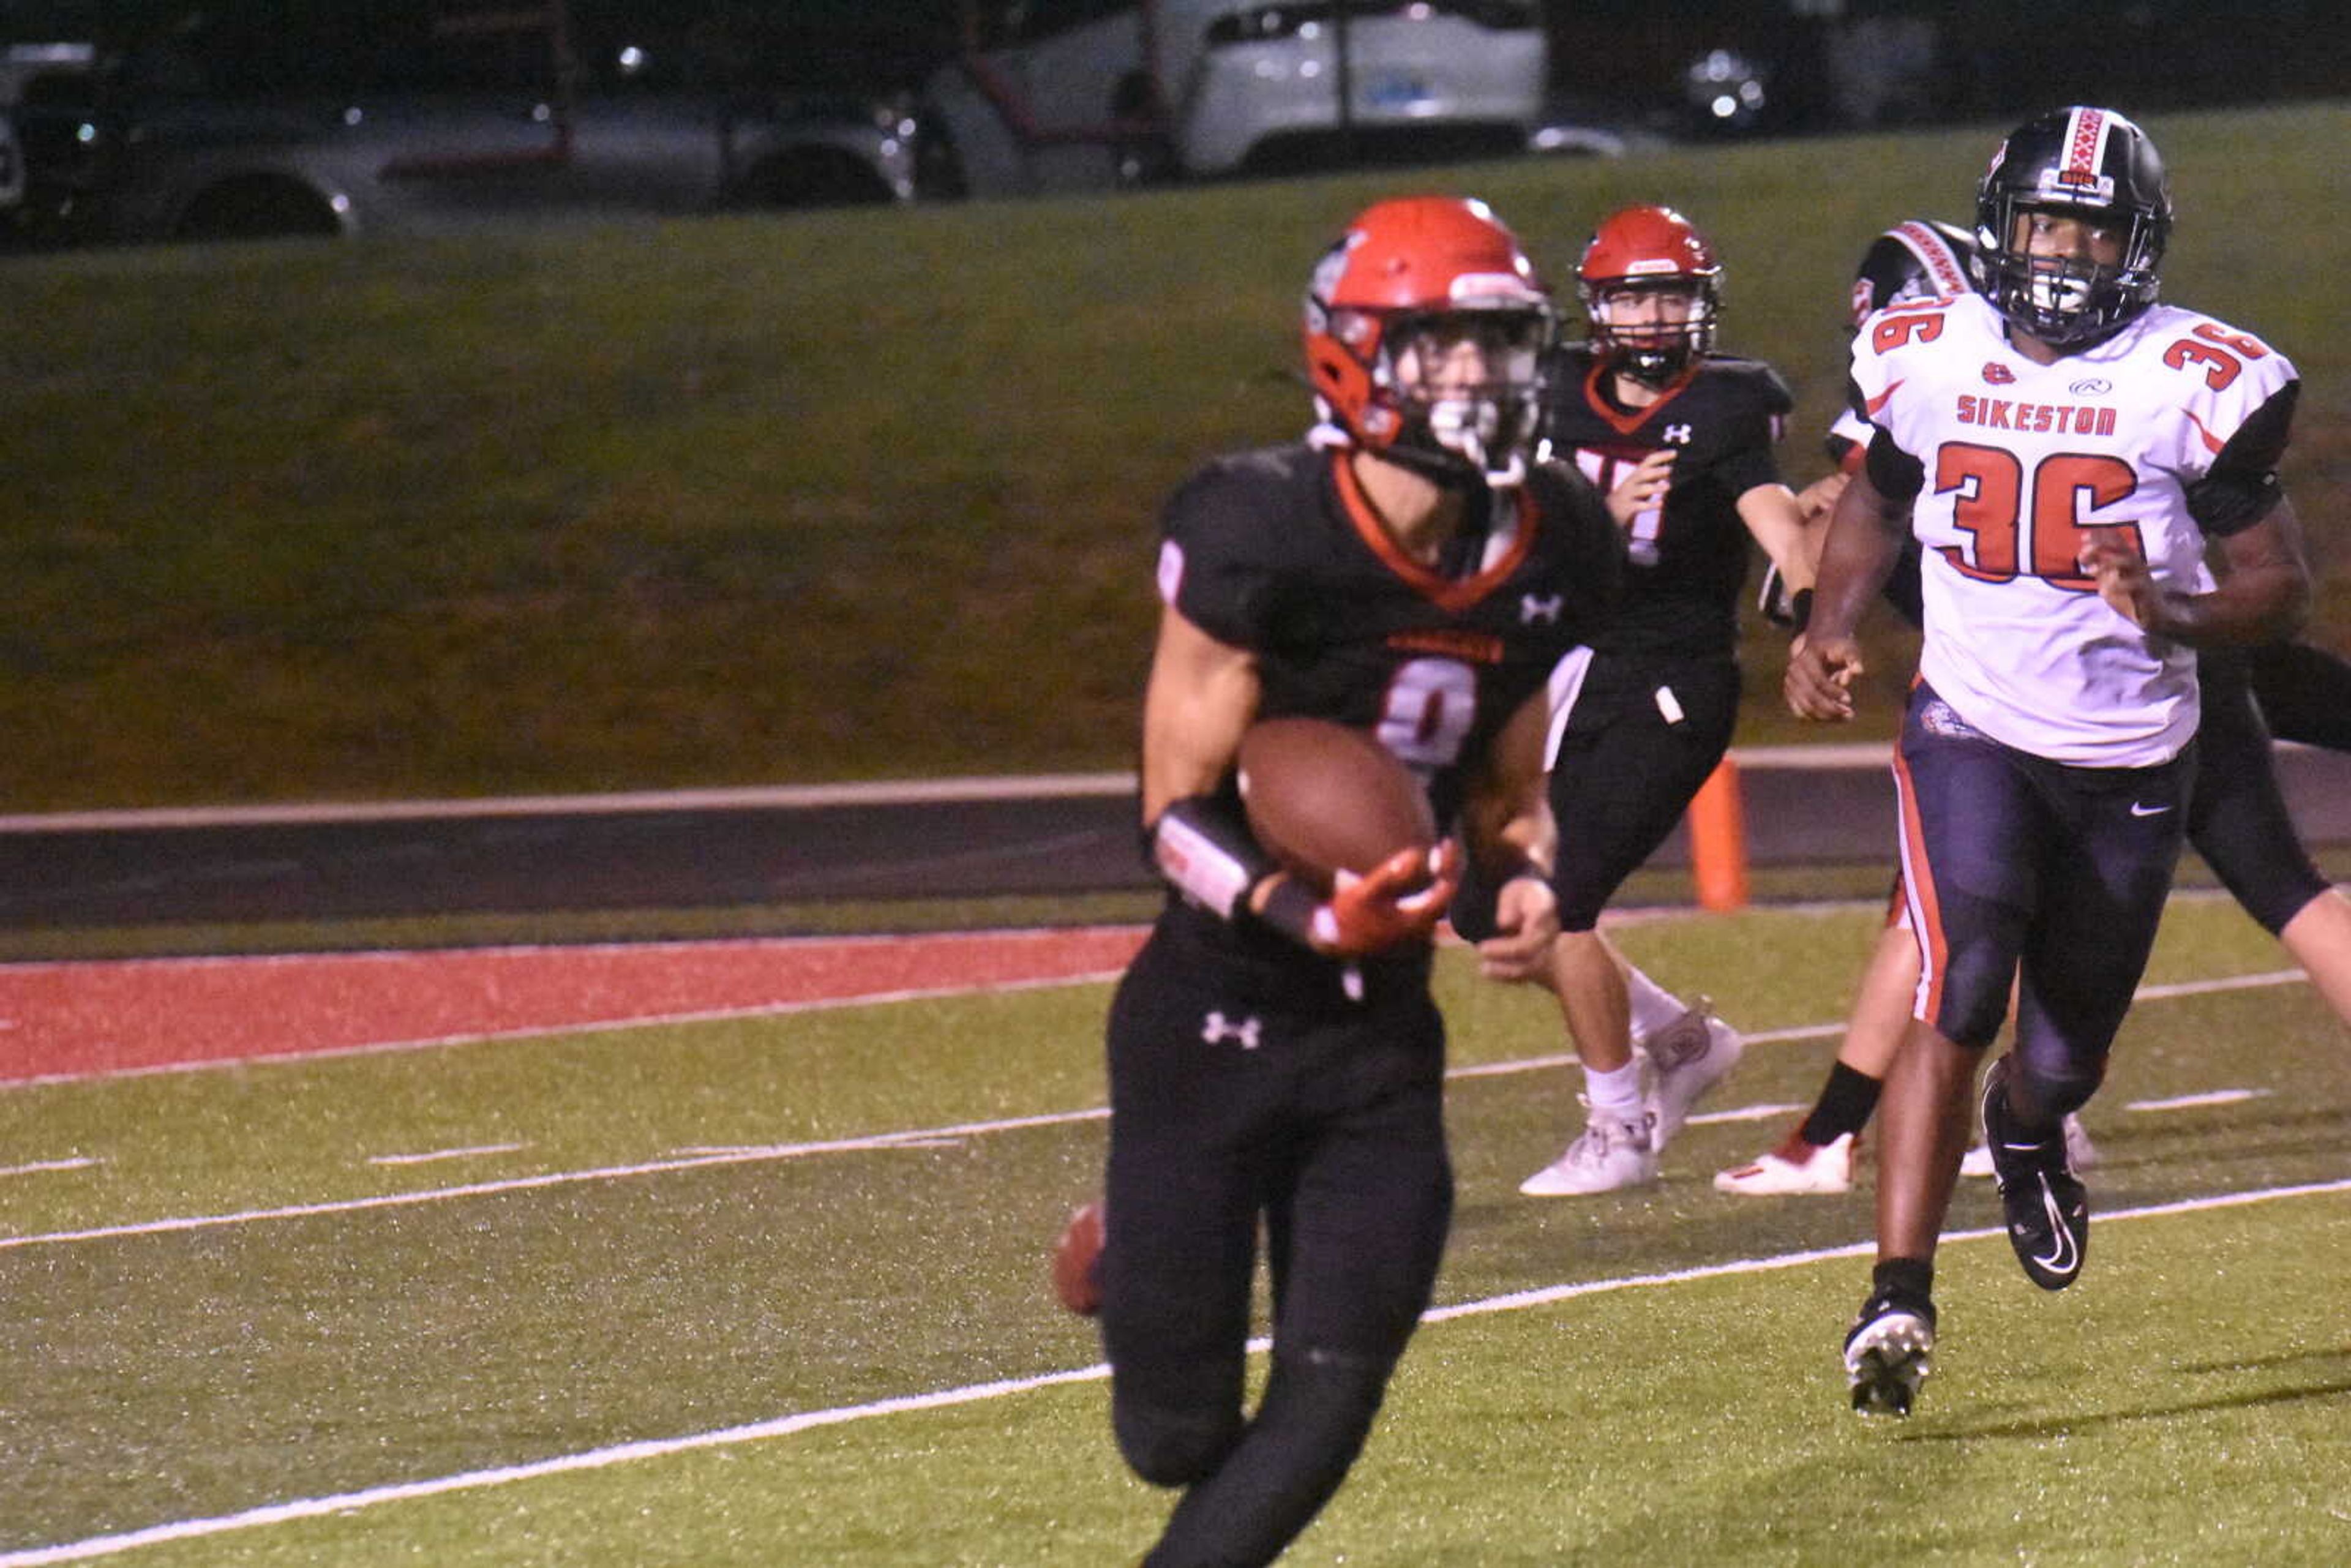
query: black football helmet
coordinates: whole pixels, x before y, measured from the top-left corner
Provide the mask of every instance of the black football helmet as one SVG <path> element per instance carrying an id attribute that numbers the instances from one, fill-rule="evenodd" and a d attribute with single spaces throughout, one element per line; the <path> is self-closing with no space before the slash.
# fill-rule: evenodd
<path id="1" fill-rule="evenodd" d="M 2158 290 L 2158 269 L 2170 232 L 2173 212 L 2166 167 L 2148 136 L 2129 119 L 2110 110 L 2077 105 L 2036 118 L 2015 129 L 1996 151 L 1978 190 L 1976 233 L 1981 287 L 2012 327 L 2056 348 L 2077 349 L 2110 335 L 2155 303 Z M 2116 267 L 2027 254 L 2018 241 L 2017 215 L 2038 209 L 2062 212 L 2111 225 L 2124 234 L 2123 257 Z"/>

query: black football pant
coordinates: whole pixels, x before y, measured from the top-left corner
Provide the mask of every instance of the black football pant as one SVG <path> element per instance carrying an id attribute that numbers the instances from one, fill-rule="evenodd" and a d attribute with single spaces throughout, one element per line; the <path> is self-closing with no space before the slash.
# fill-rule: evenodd
<path id="1" fill-rule="evenodd" d="M 2198 738 L 2199 766 L 2189 823 L 2189 841 L 2244 909 L 2273 936 L 2331 884 L 2311 861 L 2283 798 L 2272 757 L 2271 734 L 2262 718 L 2271 696 L 2305 690 L 2279 679 L 2276 666 L 2332 669 L 2322 653 L 2295 663 L 2266 649 L 2260 666 L 2241 651 L 2208 652 L 2198 659 L 2202 709 Z M 2336 725 L 2351 725 L 2351 692 L 2342 692 Z M 2249 689 L 2249 678 L 2256 667 L 2268 671 L 2267 684 Z M 2255 710 L 2255 692 L 2263 693 L 2262 711 Z M 2301 734 L 2314 733 L 2304 722 Z"/>
<path id="2" fill-rule="evenodd" d="M 1346 996 L 1340 967 L 1303 955 L 1280 965 L 1233 961 L 1162 925 L 1118 988 L 1109 1024 L 1112 1117 L 1102 1325 L 1113 1375 L 1113 1422 L 1123 1456 L 1144 1480 L 1186 1490 L 1147 1562 L 1151 1568 L 1237 1568 L 1272 1562 L 1335 1491 L 1365 1441 L 1393 1366 L 1429 1301 L 1450 1217 L 1452 1183 L 1442 1118 L 1443 1030 L 1420 965 L 1366 976 L 1361 1002 Z M 1244 1378 L 1256 1254 L 1262 1226 L 1273 1282 L 1273 1355 L 1265 1394 L 1253 1413 L 1244 1411 Z"/>
<path id="3" fill-rule="evenodd" d="M 1552 876 L 1562 928 L 1569 932 L 1591 931 L 1621 885 L 1670 835 L 1728 749 L 1739 706 L 1742 675 L 1733 659 L 1596 654 L 1570 707 L 1550 767 L 1547 788 L 1553 818 L 1562 824 Z"/>

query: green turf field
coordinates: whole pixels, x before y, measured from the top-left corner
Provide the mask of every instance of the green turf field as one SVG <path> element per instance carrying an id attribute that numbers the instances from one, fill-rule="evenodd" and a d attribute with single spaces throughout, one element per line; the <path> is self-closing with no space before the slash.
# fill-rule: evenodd
<path id="1" fill-rule="evenodd" d="M 94 1560 L 171 1568 L 234 1564 L 1030 1565 L 1133 1562 L 1167 1505 L 1117 1464 L 1091 1330 L 1048 1304 L 1042 1251 L 1066 1207 L 1092 1189 L 1102 1142 L 1099 984 L 1035 991 L 0 1091 L 0 1167 L 99 1161 L 0 1181 L 0 1568 Z M 1434 1322 L 1415 1341 L 1369 1453 L 1290 1559 L 1302 1564 L 2338 1563 L 2351 1557 L 2351 1037 L 2232 904 L 2180 898 L 2089 1124 L 2100 1145 L 2091 1265 L 2073 1291 L 2049 1298 L 2026 1284 L 1999 1237 L 1989 1183 L 1967 1183 L 1944 1256 L 1939 1369 L 1909 1423 L 1866 1425 L 1844 1411 L 1835 1347 L 1865 1281 L 1868 1197 L 1750 1201 L 1715 1195 L 1707 1176 L 1772 1139 L 1815 1085 L 1876 918 L 1865 906 L 1650 919 L 1616 928 L 1632 955 L 1669 986 L 1709 992 L 1758 1043 L 1706 1111 L 1667 1155 L 1667 1181 L 1643 1194 L 1535 1203 L 1511 1189 L 1564 1140 L 1574 1108 L 1567 1072 L 1524 1064 L 1562 1050 L 1541 998 L 1481 985 L 1449 954 L 1442 977 L 1459 1072 L 1450 1092 L 1461 1205 Z M 468 1160 L 385 1166 L 384 1155 L 509 1145 Z M 2244 1096 L 2158 1110 L 2130 1106 L 2227 1092 Z"/>
<path id="2" fill-rule="evenodd" d="M 1597 217 L 1631 201 L 1677 202 L 1713 235 L 1729 269 L 1722 347 L 1772 361 L 1799 394 L 1783 462 L 1798 483 L 1820 473 L 1819 438 L 1840 395 L 1850 270 L 1875 233 L 1907 216 L 1968 220 L 1973 185 L 2004 126 L 1972 127 L 1175 189 L 1137 195 L 504 233 L 455 240 L 166 248 L 1 258 L 0 427 L 12 527 L 0 530 L 0 811 L 748 784 L 1127 767 L 1149 634 L 1154 513 L 1184 473 L 1215 451 L 1297 438 L 1310 413 L 1297 374 L 1297 304 L 1312 260 L 1354 210 L 1405 190 L 1485 194 L 1562 283 Z M 2315 529 L 2332 533 L 2351 497 L 2351 340 L 2341 325 L 2351 106 L 2150 116 L 2179 193 L 2165 291 L 2275 341 L 2307 381 L 2285 477 Z M 1776 694 L 1782 640 L 1756 637 L 1743 742 L 1789 738 Z M 2322 636 L 2351 639 L 2344 546 L 2327 544 Z M 1887 653 L 1864 728 L 1888 735 L 1907 659 Z"/>

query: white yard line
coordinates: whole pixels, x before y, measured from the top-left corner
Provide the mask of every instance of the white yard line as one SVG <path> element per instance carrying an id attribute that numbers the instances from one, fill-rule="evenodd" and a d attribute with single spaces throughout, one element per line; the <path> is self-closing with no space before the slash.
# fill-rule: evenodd
<path id="1" fill-rule="evenodd" d="M 0 1553 L 0 1568 L 33 1568 L 91 1561 L 149 1546 L 199 1539 L 462 1492 L 479 1490 L 705 1450 L 766 1441 L 823 1427 L 980 1403 L 1060 1385 L 1102 1381 L 1110 1375 L 1106 1364 L 789 1416 L 711 1431 L 634 1442 L 425 1479 L 276 1503 L 230 1514 L 180 1521 L 55 1545 Z M 1423 1323 L 1523 1311 L 1630 1289 L 1663 1288 L 1700 1281 L 1782 1270 L 1871 1253 L 1875 1243 L 1865 1242 L 1670 1271 L 1543 1287 L 1429 1310 Z M 2098 1215 L 2101 1226 L 2284 1199 L 2351 1193 L 2351 1178 L 2337 1181 L 2226 1194 Z M 1948 1234 L 1945 1243 L 1971 1242 L 2006 1234 L 1995 1227 Z M 1268 1343 L 1260 1337 L 1250 1347 L 1260 1354 Z"/>
<path id="2" fill-rule="evenodd" d="M 2123 1108 L 2131 1112 L 2157 1113 L 2209 1107 L 2240 1103 L 2267 1096 L 2273 1092 L 2264 1090 L 2232 1089 L 2157 1100 L 2126 1102 Z"/>
<path id="3" fill-rule="evenodd" d="M 504 1143 L 403 1154 L 389 1154 L 368 1156 L 365 1163 L 380 1166 L 405 1166 L 487 1156 L 521 1151 L 529 1145 L 525 1143 Z"/>
<path id="4" fill-rule="evenodd" d="M 832 1154 L 882 1150 L 974 1135 L 1108 1118 L 1106 1107 L 852 1138 L 695 1154 L 640 1163 L 481 1182 L 410 1193 L 295 1205 L 217 1215 L 183 1217 L 79 1230 L 0 1238 L 0 1250 L 206 1229 L 253 1223 L 412 1207 L 432 1203 L 732 1165 L 768 1163 Z"/>
<path id="5" fill-rule="evenodd" d="M 1092 1108 L 832 1140 L 710 1150 L 683 1150 L 670 1156 L 644 1162 L 488 1181 L 413 1192 L 21 1236 L 0 1238 L 0 1250 L 209 1229 L 263 1222 L 411 1207 L 542 1188 L 641 1177 L 719 1166 L 770 1163 L 820 1155 L 935 1145 L 977 1135 L 1107 1119 L 1107 1107 Z M 2301 970 L 2146 987 L 2139 999 L 2170 999 L 2203 994 L 2306 981 Z M 1449 1069 L 1448 1079 L 1499 1076 L 1573 1064 L 1573 1055 L 1548 1055 Z M 1748 1034 L 1749 1043 L 1782 1042 L 1833 1036 L 1841 1026 L 1820 1025 Z M 1728 1109 L 1691 1118 L 1695 1122 L 1729 1122 L 1758 1119 L 1804 1108 L 1772 1105 Z"/>
<path id="6" fill-rule="evenodd" d="M 95 1167 L 101 1162 L 93 1157 L 80 1156 L 39 1161 L 0 1169 L 0 1179 L 35 1175 L 69 1172 Z"/>

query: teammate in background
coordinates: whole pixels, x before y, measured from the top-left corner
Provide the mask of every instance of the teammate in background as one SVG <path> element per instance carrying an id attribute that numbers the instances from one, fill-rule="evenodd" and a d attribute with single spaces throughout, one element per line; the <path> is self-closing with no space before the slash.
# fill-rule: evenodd
<path id="1" fill-rule="evenodd" d="M 2198 777 L 2189 820 L 2189 841 L 2252 917 L 2282 942 L 2341 1018 L 2351 1023 L 2351 904 L 2332 889 L 2303 847 L 2278 786 L 2263 716 L 2276 714 L 2275 732 L 2305 744 L 2351 750 L 2351 664 L 2304 643 L 2199 653 L 2201 704 Z M 1855 1141 L 1874 1111 L 1886 1074 L 1908 1024 L 1920 965 L 1896 887 L 1894 913 L 1872 956 L 1831 1072 L 1808 1114 L 1776 1148 L 1717 1174 L 1716 1187 L 1738 1195 L 1836 1194 L 1850 1189 Z M 1890 303 L 1973 291 L 1975 239 L 1951 225 L 1913 220 L 1878 235 L 1865 256 L 1855 285 L 1855 324 Z M 1868 426 L 1846 410 L 1827 440 L 1837 470 L 1799 497 L 1813 506 L 1831 506 L 1865 447 Z M 1916 621 L 1918 588 L 1916 540 L 1909 540 L 1885 596 Z M 2077 1172 L 2095 1161 L 2095 1148 L 2074 1115 L 2064 1123 L 2071 1162 Z M 1991 1176 L 1990 1150 L 1979 1145 L 1962 1162 L 1963 1175 Z"/>
<path id="2" fill-rule="evenodd" d="M 1601 501 L 1571 476 L 1529 465 L 1552 306 L 1520 245 L 1480 203 L 1430 197 L 1382 203 L 1361 214 L 1314 270 L 1305 304 L 1304 352 L 1322 419 L 1306 442 L 1213 460 L 1182 486 L 1165 510 L 1157 580 L 1164 606 L 1144 703 L 1141 810 L 1170 901 L 1113 998 L 1107 1030 L 1112 1111 L 1104 1207 L 1080 1210 L 1054 1257 L 1063 1303 L 1101 1313 L 1118 1444 L 1137 1475 L 1184 1492 L 1147 1562 L 1153 1568 L 1271 1562 L 1334 1493 L 1368 1436 L 1393 1367 L 1428 1302 L 1449 1222 L 1453 1184 L 1442 1116 L 1443 1025 L 1429 993 L 1431 939 L 1463 857 L 1451 839 L 1431 855 L 1411 851 L 1326 896 L 1280 870 L 1251 837 L 1236 791 L 1235 758 L 1256 719 L 1311 716 L 1370 729 L 1427 780 L 1437 821 L 1461 821 L 1483 899 L 1452 911 L 1491 971 L 1512 976 L 1538 964 L 1556 930 L 1541 775 L 1546 677 L 1614 592 L 1621 550 Z M 1259 1224 L 1266 1234 L 1275 1303 L 1270 1373 L 1254 1414 L 1244 1409 L 1244 1369 Z"/>
<path id="3" fill-rule="evenodd" d="M 1656 1181 L 1660 1153 L 1699 1097 L 1736 1064 L 1742 1042 L 1704 1003 L 1690 1009 L 1628 965 L 1597 929 L 1602 911 L 1626 877 L 1659 846 L 1725 755 L 1740 693 L 1736 604 L 1748 570 L 1750 537 L 1796 587 L 1812 580 L 1801 516 L 1772 455 L 1792 400 L 1782 379 L 1764 362 L 1711 352 L 1721 298 L 1721 268 L 1711 245 L 1686 217 L 1663 206 L 1631 206 L 1600 224 L 1580 260 L 1579 290 L 1590 324 L 1588 340 L 1554 357 L 1544 431 L 1548 454 L 1575 465 L 1604 495 L 1625 537 L 1630 565 L 1624 600 L 1591 646 L 1555 680 L 1549 800 L 1562 831 L 1554 877 L 1562 931 L 1546 974 L 1583 1068 L 1588 1122 L 1561 1156 L 1520 1185 L 1528 1196 L 1589 1195 Z M 1651 1083 L 1645 1085 L 1635 1040 L 1644 1043 Z"/>
<path id="4" fill-rule="evenodd" d="M 1866 320 L 1853 345 L 1853 402 L 1873 425 L 1865 459 L 1839 498 L 1822 556 L 1817 597 L 1784 682 L 1792 709 L 1808 719 L 1847 720 L 1862 657 L 1854 627 L 1896 567 L 1905 525 L 1922 544 L 1924 642 L 1896 757 L 1906 892 L 1923 963 L 1916 1019 L 1886 1080 L 1873 1286 L 1844 1343 L 1854 1408 L 1906 1415 L 1931 1364 L 1933 1257 L 1967 1139 L 1976 1064 L 2003 1022 L 2012 977 L 2019 995 L 2015 1046 L 1985 1074 L 1980 1104 L 2012 1248 L 2030 1280 L 2053 1291 L 2079 1276 L 2089 1232 L 2086 1194 L 2067 1162 L 2061 1120 L 2093 1094 L 2149 951 L 2189 818 L 2199 708 L 2194 647 L 2251 644 L 2289 635 L 2306 612 L 2310 587 L 2297 526 L 2275 476 L 2300 384 L 2290 363 L 2258 339 L 2155 298 L 2173 210 L 2161 159 L 2140 128 L 2115 111 L 2079 106 L 2029 120 L 2002 142 L 1978 190 L 1982 293 L 1896 307 Z M 2214 543 L 2226 565 L 2216 584 L 2204 558 Z"/>

